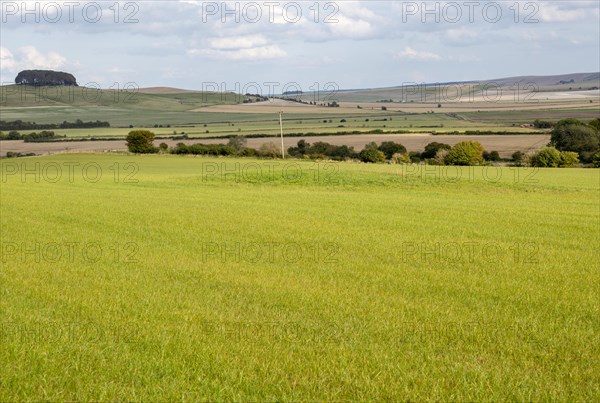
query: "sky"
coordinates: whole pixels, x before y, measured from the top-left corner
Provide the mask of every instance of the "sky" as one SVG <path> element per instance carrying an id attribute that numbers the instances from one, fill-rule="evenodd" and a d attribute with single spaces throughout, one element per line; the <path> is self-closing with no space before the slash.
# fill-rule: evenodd
<path id="1" fill-rule="evenodd" d="M 305 91 L 399 86 L 408 83 L 427 83 L 491 79 L 523 75 L 548 75 L 600 71 L 600 5 L 599 1 L 371 1 L 216 1 L 69 1 L 45 2 L 0 0 L 0 79 L 3 84 L 13 83 L 18 71 L 26 69 L 53 69 L 74 74 L 79 84 L 112 88 L 165 86 L 199 90 L 219 90 L 268 94 L 297 90 Z"/>

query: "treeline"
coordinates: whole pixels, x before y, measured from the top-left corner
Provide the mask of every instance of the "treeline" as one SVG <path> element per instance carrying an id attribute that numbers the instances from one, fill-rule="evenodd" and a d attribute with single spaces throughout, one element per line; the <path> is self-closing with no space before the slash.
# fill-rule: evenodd
<path id="1" fill-rule="evenodd" d="M 498 151 L 488 151 L 477 141 L 463 141 L 453 146 L 437 142 L 428 143 L 422 152 L 410 152 L 401 144 L 391 141 L 386 141 L 379 144 L 372 142 L 359 151 L 347 145 L 338 146 L 324 142 L 307 143 L 305 139 L 298 141 L 297 145 L 287 149 L 287 155 L 295 158 L 308 159 L 327 159 L 339 161 L 361 161 L 367 163 L 424 163 L 434 165 L 455 165 L 464 166 L 487 165 L 497 162 L 507 162 L 519 166 L 554 167 L 573 167 L 582 163 L 600 167 L 600 119 L 596 119 L 586 124 L 575 119 L 565 119 L 557 123 L 552 131 L 550 145 L 537 152 L 527 153 L 515 152 L 510 159 L 502 159 Z M 155 134 L 146 130 L 134 130 L 127 137 L 127 145 L 130 152 L 137 153 L 161 153 L 225 156 L 240 156 L 274 158 L 281 158 L 281 149 L 273 142 L 263 144 L 258 150 L 247 147 L 247 138 L 239 136 L 230 138 L 227 144 L 196 144 L 188 145 L 181 143 L 170 149 L 166 143 L 161 143 L 158 148 L 153 145 Z"/>
<path id="2" fill-rule="evenodd" d="M 27 134 L 23 134 L 23 135 L 16 131 L 11 131 L 7 134 L 0 132 L 0 140 L 22 140 L 27 143 L 36 143 L 57 141 L 60 139 L 66 138 L 66 136 L 58 136 L 52 131 L 48 131 L 34 132 Z"/>
<path id="3" fill-rule="evenodd" d="M 8 131 L 13 130 L 43 130 L 66 129 L 95 128 L 106 127 L 110 127 L 110 123 L 105 121 L 93 121 L 85 122 L 79 119 L 74 122 L 70 122 L 64 121 L 59 124 L 38 124 L 34 122 L 25 122 L 21 120 L 11 121 L 6 121 L 0 120 L 0 130 L 4 130 Z"/>

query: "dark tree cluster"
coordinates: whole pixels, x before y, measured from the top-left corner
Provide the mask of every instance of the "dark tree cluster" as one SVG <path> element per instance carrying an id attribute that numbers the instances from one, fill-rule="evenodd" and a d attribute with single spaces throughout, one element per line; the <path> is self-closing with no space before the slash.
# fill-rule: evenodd
<path id="1" fill-rule="evenodd" d="M 64 72 L 60 72 L 48 70 L 26 70 L 20 72 L 15 79 L 15 83 L 18 85 L 45 86 L 78 86 L 76 79 L 72 74 Z"/>
<path id="2" fill-rule="evenodd" d="M 45 130 L 81 128 L 89 128 L 110 127 L 110 123 L 103 121 L 95 121 L 85 122 L 79 119 L 74 122 L 70 122 L 64 121 L 59 124 L 38 124 L 34 122 L 25 122 L 21 120 L 11 121 L 4 121 L 0 120 L 0 130 Z"/>

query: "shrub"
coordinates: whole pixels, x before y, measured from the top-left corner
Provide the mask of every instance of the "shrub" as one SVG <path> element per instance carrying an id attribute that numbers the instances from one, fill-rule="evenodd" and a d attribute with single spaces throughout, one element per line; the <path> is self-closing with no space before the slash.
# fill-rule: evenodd
<path id="1" fill-rule="evenodd" d="M 445 165 L 450 151 L 446 149 L 439 149 L 436 155 L 432 160 L 435 165 Z"/>
<path id="2" fill-rule="evenodd" d="M 392 156 L 391 161 L 396 164 L 407 164 L 411 162 L 411 158 L 407 154 L 397 153 Z"/>
<path id="3" fill-rule="evenodd" d="M 6 138 L 8 140 L 17 140 L 21 139 L 21 136 L 19 132 L 13 130 L 9 132 Z"/>
<path id="4" fill-rule="evenodd" d="M 453 165 L 472 166 L 481 164 L 483 161 L 483 147 L 480 143 L 471 141 L 464 141 L 466 142 L 461 142 L 455 145 L 448 153 L 445 160 L 446 164 Z"/>
<path id="5" fill-rule="evenodd" d="M 560 167 L 568 168 L 569 167 L 573 167 L 579 164 L 580 162 L 578 155 L 576 152 L 561 152 L 560 154 L 561 158 Z"/>
<path id="6" fill-rule="evenodd" d="M 489 152 L 485 151 L 484 150 L 483 157 L 485 161 L 497 162 L 501 160 L 499 153 L 497 151 L 493 151 Z"/>
<path id="7" fill-rule="evenodd" d="M 593 125 L 586 125 L 575 119 L 565 119 L 558 123 L 551 133 L 551 141 L 550 145 L 561 151 L 570 151 L 577 152 L 583 161 L 589 162 L 593 154 L 600 149 L 600 131 Z"/>
<path id="8" fill-rule="evenodd" d="M 451 148 L 452 147 L 446 144 L 436 142 L 432 142 L 427 145 L 426 146 L 423 153 L 421 154 L 421 158 L 425 159 L 429 159 L 434 158 L 439 150 L 442 149 L 450 150 Z"/>
<path id="9" fill-rule="evenodd" d="M 545 129 L 554 127 L 554 125 L 552 122 L 546 121 L 541 121 L 538 119 L 537 119 L 533 122 L 533 126 L 536 128 L 541 129 Z"/>
<path id="10" fill-rule="evenodd" d="M 512 154 L 512 159 L 514 162 L 516 166 L 524 166 L 526 162 L 525 160 L 525 156 L 526 157 L 524 153 L 520 151 L 518 151 Z"/>
<path id="11" fill-rule="evenodd" d="M 129 152 L 136 153 L 145 154 L 150 153 L 154 153 L 159 152 L 157 148 L 153 146 L 153 141 L 155 137 L 154 133 L 147 130 L 133 130 L 135 131 L 130 131 L 126 139 Z"/>
<path id="12" fill-rule="evenodd" d="M 259 155 L 257 150 L 253 148 L 245 148 L 239 151 L 238 150 L 238 155 L 244 157 L 256 157 Z"/>
<path id="13" fill-rule="evenodd" d="M 271 142 L 267 143 L 265 143 L 261 145 L 260 149 L 258 151 L 259 156 L 267 158 L 277 158 L 282 155 L 281 154 L 281 150 L 275 143 Z"/>
<path id="14" fill-rule="evenodd" d="M 411 163 L 419 163 L 421 160 L 421 153 L 415 152 L 411 152 L 410 151 L 409 156 Z"/>
<path id="15" fill-rule="evenodd" d="M 227 145 L 235 150 L 239 152 L 240 151 L 246 148 L 247 144 L 247 141 L 245 137 L 241 136 L 236 136 L 231 138 L 230 138 Z"/>
<path id="16" fill-rule="evenodd" d="M 166 152 L 168 149 L 168 145 L 166 143 L 162 142 L 161 144 L 160 142 L 159 148 L 161 152 Z"/>
<path id="17" fill-rule="evenodd" d="M 600 168 L 600 151 L 599 151 L 595 153 L 592 158 L 592 163 L 595 168 Z"/>
<path id="18" fill-rule="evenodd" d="M 378 163 L 385 162 L 385 154 L 377 149 L 367 145 L 359 154 L 359 158 L 362 162 L 369 163 Z"/>
<path id="19" fill-rule="evenodd" d="M 531 165 L 535 167 L 558 167 L 561 163 L 561 153 L 556 148 L 552 147 L 546 147 L 535 154 L 534 154 L 531 160 Z"/>
<path id="20" fill-rule="evenodd" d="M 381 144 L 377 149 L 385 154 L 386 159 L 391 159 L 396 154 L 406 154 L 407 150 L 402 144 L 396 143 L 392 141 L 386 141 Z"/>

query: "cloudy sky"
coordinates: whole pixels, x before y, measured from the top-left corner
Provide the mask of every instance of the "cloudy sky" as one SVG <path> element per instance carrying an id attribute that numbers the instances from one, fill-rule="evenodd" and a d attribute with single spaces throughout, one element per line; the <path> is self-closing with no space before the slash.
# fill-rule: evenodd
<path id="1" fill-rule="evenodd" d="M 1 1 L 0 78 L 3 83 L 12 82 L 19 70 L 41 68 L 72 72 L 81 84 L 96 82 L 104 88 L 133 82 L 141 87 L 168 86 L 192 89 L 213 89 L 214 83 L 225 83 L 225 90 L 247 89 L 251 93 L 251 83 L 258 83 L 263 91 L 296 83 L 305 91 L 331 83 L 342 88 L 367 88 L 399 85 L 409 82 L 437 82 L 488 79 L 520 75 L 543 75 L 600 71 L 600 5 L 599 1 L 446 1 L 434 2 L 386 1 L 288 2 L 282 1 L 226 2 L 188 1 L 82 2 Z"/>

